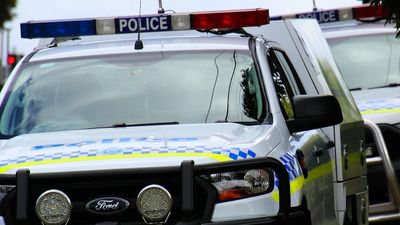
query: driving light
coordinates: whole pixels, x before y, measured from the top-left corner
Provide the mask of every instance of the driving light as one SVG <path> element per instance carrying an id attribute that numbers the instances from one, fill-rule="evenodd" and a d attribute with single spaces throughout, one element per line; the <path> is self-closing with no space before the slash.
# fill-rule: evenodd
<path id="1" fill-rule="evenodd" d="M 142 216 L 144 221 L 148 224 L 155 224 L 153 223 L 161 224 L 167 221 L 172 209 L 172 198 L 170 194 L 166 189 L 159 185 L 149 185 L 141 190 L 138 195 L 136 203 L 138 211 Z"/>
<path id="2" fill-rule="evenodd" d="M 255 169 L 253 170 L 249 170 L 233 172 L 217 174 L 211 174 L 209 178 L 210 181 L 218 191 L 219 197 L 219 201 L 226 201 L 249 197 L 259 194 L 263 194 L 268 193 L 272 191 L 274 186 L 273 184 L 274 178 L 273 172 L 269 169 Z"/>
<path id="3" fill-rule="evenodd" d="M 58 190 L 48 190 L 40 195 L 36 203 L 36 213 L 39 218 L 44 225 L 60 225 L 65 224 L 69 220 L 72 209 L 72 205 L 70 200 L 66 194 Z"/>

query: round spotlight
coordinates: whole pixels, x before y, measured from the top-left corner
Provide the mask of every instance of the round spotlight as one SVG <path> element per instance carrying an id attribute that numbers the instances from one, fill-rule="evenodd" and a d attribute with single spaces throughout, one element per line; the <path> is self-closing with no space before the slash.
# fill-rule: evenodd
<path id="1" fill-rule="evenodd" d="M 141 190 L 138 195 L 136 203 L 138 211 L 139 211 L 143 218 L 146 223 L 164 223 L 167 221 L 172 209 L 172 205 L 173 203 L 172 198 L 170 194 L 166 189 L 159 185 L 149 185 Z"/>
<path id="2" fill-rule="evenodd" d="M 65 224 L 69 220 L 72 209 L 72 205 L 70 200 L 66 194 L 58 190 L 48 190 L 40 195 L 36 203 L 35 209 L 37 215 L 41 221 L 45 225 L 61 225 Z"/>

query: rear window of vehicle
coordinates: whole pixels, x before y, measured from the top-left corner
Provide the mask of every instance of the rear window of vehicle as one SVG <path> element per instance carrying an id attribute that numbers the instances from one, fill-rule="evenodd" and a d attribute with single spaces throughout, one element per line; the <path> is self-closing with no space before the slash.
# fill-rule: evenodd
<path id="1" fill-rule="evenodd" d="M 218 51 L 172 52 L 119 55 L 73 59 L 65 59 L 32 63 L 22 68 L 16 78 L 14 84 L 1 108 L 1 123 L 0 130 L 3 135 L 16 135 L 29 133 L 70 130 L 100 127 L 107 127 L 117 124 L 134 124 L 166 122 L 191 123 L 209 123 L 220 122 L 257 123 L 263 120 L 265 113 L 262 91 L 254 61 L 249 51 L 226 50 Z"/>
<path id="2" fill-rule="evenodd" d="M 400 83 L 400 40 L 396 39 L 394 33 L 390 33 L 386 34 L 377 34 L 327 39 L 331 49 L 332 53 L 344 79 L 350 90 L 366 89 L 384 86 L 395 83 Z"/>

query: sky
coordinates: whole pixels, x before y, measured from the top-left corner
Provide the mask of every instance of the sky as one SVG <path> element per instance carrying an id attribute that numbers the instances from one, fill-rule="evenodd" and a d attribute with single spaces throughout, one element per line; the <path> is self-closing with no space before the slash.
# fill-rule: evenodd
<path id="1" fill-rule="evenodd" d="M 105 17 L 139 15 L 139 0 L 40 0 L 18 0 L 18 4 L 15 10 L 15 15 L 13 20 L 5 24 L 5 28 L 10 29 L 10 44 L 9 48 L 11 53 L 26 54 L 30 52 L 37 44 L 38 40 L 21 39 L 19 24 L 25 22 L 32 20 L 45 20 L 68 19 L 82 18 Z M 313 7 L 313 0 L 162 0 L 164 10 L 173 10 L 176 12 L 190 12 L 212 10 L 245 9 L 252 8 L 269 8 L 271 16 L 311 11 Z M 329 9 L 359 5 L 361 1 L 353 0 L 314 0 L 318 9 Z M 159 7 L 158 0 L 142 0 L 142 14 L 156 14 Z"/>

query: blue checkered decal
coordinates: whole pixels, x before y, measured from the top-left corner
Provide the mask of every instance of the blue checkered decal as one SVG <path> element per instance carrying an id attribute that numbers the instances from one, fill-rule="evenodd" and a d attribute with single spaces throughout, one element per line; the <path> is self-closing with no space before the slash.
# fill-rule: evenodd
<path id="1" fill-rule="evenodd" d="M 126 155 L 141 154 L 174 153 L 208 153 L 226 156 L 233 160 L 252 158 L 256 158 L 256 153 L 251 150 L 245 150 L 238 148 L 225 149 L 217 148 L 209 148 L 202 146 L 191 147 L 181 146 L 176 147 L 167 147 L 153 148 L 149 147 L 135 148 L 134 147 L 120 148 L 95 149 L 89 150 L 75 151 L 64 153 L 55 153 L 39 154 L 32 156 L 22 156 L 12 159 L 4 160 L 0 161 L 0 167 L 6 166 L 10 164 L 17 164 L 29 162 L 33 162 L 49 160 L 53 160 L 73 158 L 90 157 L 102 156 L 107 155 Z"/>
<path id="2" fill-rule="evenodd" d="M 289 176 L 289 180 L 292 181 L 301 175 L 297 172 L 295 162 L 296 158 L 288 153 L 287 153 L 279 158 L 283 162 L 284 166 L 288 172 Z M 279 188 L 279 181 L 277 177 L 275 176 L 274 175 L 275 182 L 275 186 Z"/>
<path id="3" fill-rule="evenodd" d="M 380 99 L 364 101 L 358 101 L 357 103 L 358 107 L 361 112 L 371 110 L 391 109 L 400 109 L 400 99 L 398 98 L 392 98 L 388 99 Z"/>
<path id="4" fill-rule="evenodd" d="M 280 157 L 280 158 L 283 163 L 285 167 L 288 172 L 290 181 L 292 181 L 297 178 L 297 177 L 301 175 L 298 172 L 296 168 L 296 164 L 295 162 L 296 158 L 288 153 L 286 153 L 286 154 Z"/>

